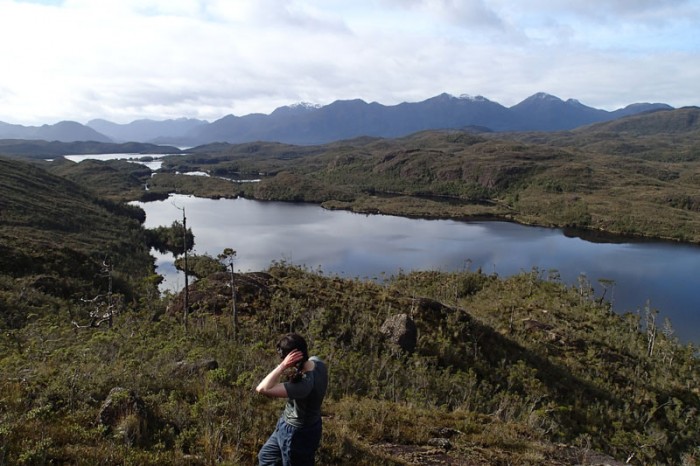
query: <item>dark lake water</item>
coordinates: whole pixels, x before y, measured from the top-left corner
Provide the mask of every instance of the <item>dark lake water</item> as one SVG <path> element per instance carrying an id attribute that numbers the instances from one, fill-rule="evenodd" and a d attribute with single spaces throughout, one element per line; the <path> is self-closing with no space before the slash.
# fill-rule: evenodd
<path id="1" fill-rule="evenodd" d="M 195 236 L 195 253 L 217 256 L 227 246 L 237 251 L 236 270 L 241 272 L 264 270 L 274 261 L 283 261 L 342 276 L 374 279 L 402 271 L 421 270 L 450 271 L 481 268 L 484 272 L 507 276 L 538 268 L 543 271 L 556 270 L 564 283 L 575 284 L 584 273 L 600 297 L 603 289 L 598 279 L 614 280 L 613 294 L 606 295 L 617 312 L 642 312 L 647 302 L 659 312 L 658 323 L 669 317 L 679 340 L 700 344 L 700 247 L 662 242 L 593 242 L 564 234 L 563 230 L 523 226 L 507 222 L 479 221 L 426 220 L 325 210 L 314 205 L 254 201 L 245 199 L 215 200 L 176 195 L 167 200 L 139 204 L 146 212 L 146 227 L 151 228 L 181 220 L 184 206 L 188 224 Z M 175 270 L 170 255 L 158 256 L 158 272 L 166 277 L 165 287 L 176 290 L 184 286 L 184 276 Z"/>

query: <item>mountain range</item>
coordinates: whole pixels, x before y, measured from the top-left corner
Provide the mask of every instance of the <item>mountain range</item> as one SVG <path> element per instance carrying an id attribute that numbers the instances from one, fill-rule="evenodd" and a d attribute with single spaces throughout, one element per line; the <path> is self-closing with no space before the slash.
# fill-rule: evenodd
<path id="1" fill-rule="evenodd" d="M 67 142 L 82 141 L 113 142 L 111 138 L 105 135 L 100 133 L 92 128 L 73 121 L 62 121 L 52 125 L 45 124 L 41 126 L 30 126 L 16 125 L 3 122 L 0 122 L 0 139 L 39 140 Z"/>
<path id="2" fill-rule="evenodd" d="M 362 100 L 339 100 L 324 106 L 297 104 L 278 108 L 270 114 L 229 115 L 212 122 L 185 118 L 160 121 L 150 120 L 137 120 L 127 124 L 119 124 L 100 119 L 92 120 L 85 125 L 69 121 L 37 127 L 16 125 L 0 122 L 0 139 L 41 139 L 51 141 L 143 142 L 184 146 L 193 146 L 215 142 L 241 143 L 255 141 L 271 141 L 303 145 L 320 144 L 363 136 L 386 137 L 398 137 L 424 130 L 437 129 L 458 129 L 478 132 L 507 131 L 560 131 L 649 111 L 673 109 L 669 105 L 661 103 L 638 103 L 613 111 L 608 111 L 587 106 L 574 99 L 564 100 L 546 93 L 538 93 L 509 108 L 481 96 L 454 96 L 444 93 L 423 101 L 388 106 L 375 102 L 368 103 Z"/>

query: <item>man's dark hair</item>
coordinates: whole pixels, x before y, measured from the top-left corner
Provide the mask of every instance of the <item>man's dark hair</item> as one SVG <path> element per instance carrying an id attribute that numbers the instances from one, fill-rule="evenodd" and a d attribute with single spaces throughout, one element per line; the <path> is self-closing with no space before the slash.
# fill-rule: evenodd
<path id="1" fill-rule="evenodd" d="M 303 354 L 303 358 L 295 365 L 295 373 L 289 377 L 289 381 L 294 382 L 301 380 L 302 374 L 302 369 L 305 362 L 309 359 L 307 343 L 303 337 L 295 333 L 288 333 L 279 339 L 276 348 L 281 359 L 285 358 L 288 354 L 294 350 L 298 350 Z"/>

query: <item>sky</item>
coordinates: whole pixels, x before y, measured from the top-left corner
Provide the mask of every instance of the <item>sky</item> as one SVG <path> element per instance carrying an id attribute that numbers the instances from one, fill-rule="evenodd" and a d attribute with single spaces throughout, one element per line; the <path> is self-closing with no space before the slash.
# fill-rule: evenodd
<path id="1" fill-rule="evenodd" d="M 612 110 L 637 102 L 663 102 L 675 107 L 700 104 L 700 0 L 0 0 L 0 122 L 27 125 L 52 124 L 66 119 L 85 123 L 97 117 L 124 124 L 137 119 L 195 118 L 213 121 L 227 115 L 268 114 L 278 107 L 303 102 L 326 106 L 336 100 L 357 99 L 389 105 L 421 101 L 440 94 L 482 96 L 509 107 L 540 91 L 565 99 L 574 98 L 589 106 Z"/>

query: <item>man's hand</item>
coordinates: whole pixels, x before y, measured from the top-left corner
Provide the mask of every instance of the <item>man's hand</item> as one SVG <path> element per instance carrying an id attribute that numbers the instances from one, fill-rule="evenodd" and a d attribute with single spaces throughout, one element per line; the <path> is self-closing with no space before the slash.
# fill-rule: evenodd
<path id="1" fill-rule="evenodd" d="M 293 367 L 300 361 L 303 359 L 303 353 L 296 349 L 287 354 L 287 355 L 284 359 L 281 364 L 285 369 Z"/>
<path id="2" fill-rule="evenodd" d="M 303 359 L 303 353 L 298 350 L 293 350 L 286 356 L 280 364 L 276 367 L 260 382 L 256 388 L 257 392 L 267 396 L 279 398 L 287 397 L 287 393 L 283 384 L 279 382 L 281 376 L 285 370 L 294 366 Z"/>

